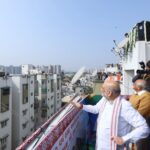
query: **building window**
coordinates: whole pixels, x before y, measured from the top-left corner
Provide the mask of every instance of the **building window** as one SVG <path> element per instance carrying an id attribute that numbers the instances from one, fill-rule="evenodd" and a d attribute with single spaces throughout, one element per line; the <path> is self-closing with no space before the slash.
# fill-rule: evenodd
<path id="1" fill-rule="evenodd" d="M 39 102 L 37 98 L 35 98 L 34 105 L 34 109 L 38 109 L 39 107 Z"/>
<path id="2" fill-rule="evenodd" d="M 1 124 L 1 128 L 5 128 L 3 127 L 7 126 L 7 123 L 9 119 L 5 119 L 7 120 L 4 120 L 0 122 Z"/>
<path id="3" fill-rule="evenodd" d="M 27 113 L 27 109 L 26 109 L 22 111 L 24 117 Z"/>
<path id="4" fill-rule="evenodd" d="M 31 109 L 33 106 L 33 104 L 31 104 Z"/>
<path id="5" fill-rule="evenodd" d="M 57 95 L 57 99 L 59 99 L 59 92 Z"/>
<path id="6" fill-rule="evenodd" d="M 60 88 L 60 84 L 59 86 L 60 80 L 61 79 L 57 79 L 57 90 L 61 89 Z"/>
<path id="7" fill-rule="evenodd" d="M 33 116 L 31 116 L 31 120 L 34 121 L 35 120 Z"/>
<path id="8" fill-rule="evenodd" d="M 42 79 L 42 94 L 47 94 L 47 80 L 46 79 Z"/>
<path id="9" fill-rule="evenodd" d="M 54 97 L 55 96 L 51 96 L 51 101 Z"/>
<path id="10" fill-rule="evenodd" d="M 7 147 L 6 143 L 7 145 L 7 140 L 9 135 L 8 134 L 4 136 L 5 137 L 0 138 L 0 142 L 1 146 L 0 148 L 1 150 L 5 150 Z"/>
<path id="11" fill-rule="evenodd" d="M 47 116 L 47 110 L 42 110 L 42 112 L 41 117 L 44 118 Z"/>
<path id="12" fill-rule="evenodd" d="M 22 96 L 24 97 L 22 97 L 23 101 L 23 104 L 26 104 L 28 101 L 28 84 L 23 84 L 22 87 L 22 94 L 23 92 Z"/>
<path id="13" fill-rule="evenodd" d="M 38 81 L 35 81 L 34 86 L 34 95 L 37 96 L 38 96 L 39 92 L 39 88 L 38 90 L 39 85 Z"/>
<path id="14" fill-rule="evenodd" d="M 33 81 L 31 81 L 31 84 L 33 84 Z"/>
<path id="15" fill-rule="evenodd" d="M 51 92 L 55 91 L 54 90 L 54 80 L 51 80 Z"/>
<path id="16" fill-rule="evenodd" d="M 22 136 L 22 141 L 25 141 L 27 137 L 27 136 L 23 137 Z"/>
<path id="17" fill-rule="evenodd" d="M 45 86 L 46 88 L 47 84 L 47 80 L 46 79 L 42 79 L 42 86 Z"/>
<path id="18" fill-rule="evenodd" d="M 42 99 L 42 105 L 45 105 L 46 103 L 46 99 Z"/>
<path id="19" fill-rule="evenodd" d="M 34 128 L 31 128 L 30 131 L 33 132 L 34 130 Z"/>
<path id="20" fill-rule="evenodd" d="M 55 106 L 51 105 L 51 109 L 52 108 Z"/>
<path id="21" fill-rule="evenodd" d="M 43 79 L 42 81 L 42 85 L 45 83 Z"/>
<path id="22" fill-rule="evenodd" d="M 6 150 L 7 149 L 7 145 L 5 144 L 3 145 L 1 145 L 0 149 L 2 150 Z"/>
<path id="23" fill-rule="evenodd" d="M 1 101 L 0 112 L 5 112 L 9 110 L 9 100 L 10 88 L 8 87 L 4 87 L 6 88 L 1 88 Z"/>
<path id="24" fill-rule="evenodd" d="M 33 96 L 33 92 L 31 92 L 31 96 Z"/>
<path id="25" fill-rule="evenodd" d="M 28 121 L 22 124 L 22 128 L 25 129 L 27 127 Z"/>

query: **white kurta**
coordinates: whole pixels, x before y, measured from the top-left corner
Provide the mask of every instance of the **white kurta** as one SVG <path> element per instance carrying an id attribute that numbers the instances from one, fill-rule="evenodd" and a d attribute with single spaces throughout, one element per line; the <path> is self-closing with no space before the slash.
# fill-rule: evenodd
<path id="1" fill-rule="evenodd" d="M 130 140 L 137 141 L 142 138 L 144 138 L 148 136 L 150 131 L 148 127 L 144 118 L 133 108 L 129 102 L 124 99 L 122 99 L 121 102 L 122 103 L 120 112 L 119 116 L 118 125 L 118 136 L 124 138 L 122 139 L 126 142 Z M 104 110 L 100 118 L 100 114 L 98 117 L 97 122 L 97 137 L 96 141 L 97 143 L 96 150 L 110 150 L 110 142 L 111 136 L 110 138 L 111 120 L 114 103 L 107 102 L 105 106 Z M 96 114 L 99 113 L 101 105 L 104 102 L 102 101 L 107 101 L 106 98 L 103 97 L 95 106 L 89 105 L 83 105 L 83 110 Z M 121 150 L 124 148 L 118 146 L 117 149 Z M 131 131 L 131 130 L 134 126 L 134 130 Z"/>
<path id="2" fill-rule="evenodd" d="M 98 131 L 97 129 L 97 135 L 99 138 L 99 140 L 97 140 L 101 142 L 98 142 L 97 143 L 97 148 L 98 146 L 100 150 L 101 149 L 105 150 L 106 147 L 110 150 L 110 134 L 111 122 L 111 118 L 113 110 L 114 104 L 112 104 L 108 102 L 106 104 L 103 112 L 101 118 L 102 123 L 98 124 L 97 127 Z M 103 144 L 104 143 L 106 144 Z"/>

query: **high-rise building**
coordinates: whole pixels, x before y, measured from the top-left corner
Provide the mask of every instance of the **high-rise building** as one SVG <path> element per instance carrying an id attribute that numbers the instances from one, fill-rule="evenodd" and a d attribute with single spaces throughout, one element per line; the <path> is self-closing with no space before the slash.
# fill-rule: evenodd
<path id="1" fill-rule="evenodd" d="M 55 65 L 43 66 L 45 65 L 40 66 L 36 66 L 29 64 L 25 64 L 27 65 L 23 65 L 21 66 L 22 74 L 39 74 L 43 73 L 48 74 L 59 74 L 60 76 L 61 72 L 61 65 Z"/>
<path id="2" fill-rule="evenodd" d="M 56 74 L 52 75 L 54 76 L 54 95 L 55 93 L 54 98 L 55 96 L 54 104 L 55 112 L 59 110 L 61 107 L 62 102 L 61 99 L 61 79 L 60 75 Z"/>
<path id="3" fill-rule="evenodd" d="M 1 71 L 5 72 L 5 74 L 12 74 L 10 75 L 15 74 L 21 74 L 21 66 L 11 66 L 13 65 L 9 66 L 2 66 L 1 64 L 0 68 L 0 72 Z"/>
<path id="4" fill-rule="evenodd" d="M 54 110 L 54 82 L 53 75 L 49 74 L 38 74 L 35 83 L 35 116 L 36 124 L 35 122 L 36 128 L 38 127 L 46 121 L 49 117 L 53 115 L 55 111 Z"/>
<path id="5" fill-rule="evenodd" d="M 21 74 L 21 66 L 9 66 L 5 67 L 5 72 L 9 74 Z"/>
<path id="6" fill-rule="evenodd" d="M 61 72 L 61 65 L 54 65 L 54 74 L 59 74 L 60 76 Z"/>
<path id="7" fill-rule="evenodd" d="M 23 74 L 27 74 L 27 75 L 31 72 L 29 71 L 35 69 L 34 65 L 30 64 L 25 64 L 21 66 L 22 75 Z"/>
<path id="8" fill-rule="evenodd" d="M 13 149 L 25 140 L 34 130 L 34 76 L 32 75 L 20 75 L 16 76 L 13 76 L 12 79 L 12 100 L 13 98 L 12 107 L 12 145 Z"/>
<path id="9" fill-rule="evenodd" d="M 11 150 L 11 140 L 12 134 L 11 136 L 12 130 L 12 94 L 11 81 L 9 77 L 5 76 L 6 77 L 0 77 L 0 150 Z"/>

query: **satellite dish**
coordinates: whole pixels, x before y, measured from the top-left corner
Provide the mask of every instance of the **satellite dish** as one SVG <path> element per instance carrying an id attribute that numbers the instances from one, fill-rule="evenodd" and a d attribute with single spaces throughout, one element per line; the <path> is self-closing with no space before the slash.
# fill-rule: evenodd
<path id="1" fill-rule="evenodd" d="M 129 40 L 129 38 L 125 38 L 125 39 L 121 41 L 118 45 L 118 48 L 121 49 L 122 48 L 126 45 Z"/>
<path id="2" fill-rule="evenodd" d="M 122 48 L 126 45 L 129 40 L 129 38 L 126 38 L 123 40 L 118 44 L 114 43 L 116 44 L 115 52 L 120 53 Z"/>
<path id="3" fill-rule="evenodd" d="M 79 70 L 74 76 L 71 81 L 71 84 L 74 84 L 78 81 L 76 80 L 80 80 L 79 79 L 83 74 L 85 71 L 85 67 L 80 68 Z"/>

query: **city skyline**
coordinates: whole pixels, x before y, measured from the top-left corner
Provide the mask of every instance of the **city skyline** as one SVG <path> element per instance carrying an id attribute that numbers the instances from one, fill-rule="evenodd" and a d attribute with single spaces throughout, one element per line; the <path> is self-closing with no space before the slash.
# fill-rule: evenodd
<path id="1" fill-rule="evenodd" d="M 10 66 L 11 65 L 17 66 L 23 64 L 43 65 L 56 64 L 60 64 L 65 71 L 77 71 L 80 67 L 85 66 L 88 68 L 102 68 L 107 63 L 118 63 L 120 59 L 111 52 L 111 49 L 114 45 L 113 40 L 115 39 L 118 43 L 123 39 L 124 33 L 129 32 L 136 23 L 145 20 L 150 20 L 149 11 L 149 6 L 150 2 L 147 0 L 137 2 L 132 0 L 132 4 L 129 0 L 123 1 L 117 0 L 113 2 L 103 1 L 97 1 L 83 0 L 71 1 L 67 0 L 61 1 L 60 0 L 54 1 L 42 1 L 38 0 L 34 1 L 21 1 L 17 0 L 13 1 L 8 0 L 0 2 L 0 47 L 1 51 L 0 60 L 0 65 Z"/>

